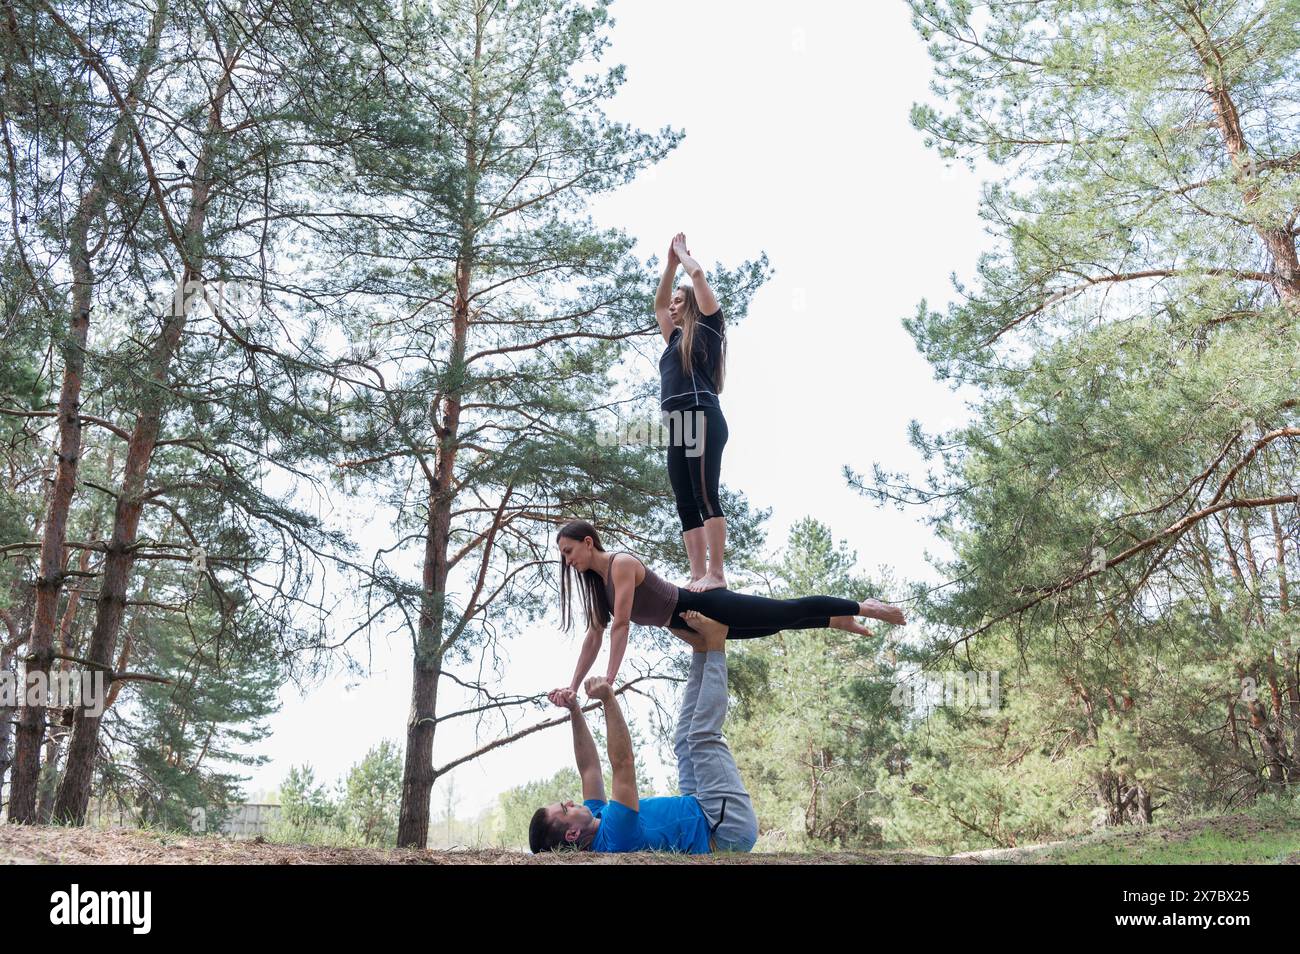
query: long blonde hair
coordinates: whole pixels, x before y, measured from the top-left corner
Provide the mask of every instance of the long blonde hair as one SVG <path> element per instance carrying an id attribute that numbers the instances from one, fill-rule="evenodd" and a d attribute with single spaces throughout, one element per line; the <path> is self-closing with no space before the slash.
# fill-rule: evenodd
<path id="1" fill-rule="evenodd" d="M 693 360 L 693 349 L 698 323 L 702 316 L 698 305 L 693 287 L 687 283 L 680 286 L 684 297 L 684 304 L 681 327 L 682 335 L 679 347 L 679 352 L 683 373 L 688 376 L 692 374 Z M 719 395 L 724 385 L 727 344 L 725 322 L 725 315 L 722 319 L 722 340 L 718 363 L 714 375 L 714 384 Z"/>

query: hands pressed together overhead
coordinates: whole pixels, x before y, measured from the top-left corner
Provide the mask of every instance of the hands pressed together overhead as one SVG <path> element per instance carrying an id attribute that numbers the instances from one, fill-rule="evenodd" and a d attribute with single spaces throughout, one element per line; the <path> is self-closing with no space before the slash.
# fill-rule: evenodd
<path id="1" fill-rule="evenodd" d="M 683 258 L 690 256 L 690 252 L 686 245 L 686 238 L 684 232 L 679 232 L 671 239 L 668 255 L 669 261 L 675 264 L 680 263 Z"/>

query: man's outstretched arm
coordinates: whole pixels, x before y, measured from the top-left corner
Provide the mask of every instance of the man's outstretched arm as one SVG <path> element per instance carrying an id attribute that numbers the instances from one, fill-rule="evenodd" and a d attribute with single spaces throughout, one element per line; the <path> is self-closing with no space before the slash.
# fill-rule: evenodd
<path id="1" fill-rule="evenodd" d="M 606 800 L 601 767 L 596 746 L 588 727 L 576 693 L 569 690 L 556 690 L 550 694 L 551 702 L 569 709 L 576 765 L 581 779 L 583 800 Z"/>
<path id="2" fill-rule="evenodd" d="M 613 779 L 613 799 L 635 812 L 639 810 L 633 750 L 629 731 L 616 698 L 608 681 L 601 677 L 592 677 L 586 681 L 587 694 L 603 703 L 605 715 L 608 753 Z"/>

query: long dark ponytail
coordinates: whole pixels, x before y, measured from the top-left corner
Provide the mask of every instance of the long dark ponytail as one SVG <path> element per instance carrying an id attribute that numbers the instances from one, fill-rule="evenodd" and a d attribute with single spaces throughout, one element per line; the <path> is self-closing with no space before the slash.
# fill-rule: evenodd
<path id="1" fill-rule="evenodd" d="M 595 626 L 603 630 L 608 624 L 612 614 L 604 582 L 595 570 L 577 571 L 570 567 L 561 554 L 560 561 L 560 571 L 561 622 L 565 631 L 570 631 L 572 624 L 571 598 L 573 589 L 579 590 L 585 617 L 589 626 Z M 565 538 L 581 542 L 589 536 L 592 540 L 595 551 L 605 552 L 595 527 L 585 520 L 573 520 L 561 527 L 557 534 L 557 540 Z M 576 584 L 571 580 L 571 574 L 578 577 Z"/>

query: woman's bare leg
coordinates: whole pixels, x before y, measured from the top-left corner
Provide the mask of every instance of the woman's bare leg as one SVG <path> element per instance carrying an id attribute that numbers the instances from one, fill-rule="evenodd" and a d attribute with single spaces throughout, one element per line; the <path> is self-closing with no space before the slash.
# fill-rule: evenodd
<path id="1" fill-rule="evenodd" d="M 701 580 L 708 573 L 707 556 L 708 546 L 705 527 L 699 527 L 683 532 L 683 539 L 690 566 L 690 582 L 687 588 L 694 589 L 697 582 Z"/>
<path id="2" fill-rule="evenodd" d="M 688 588 L 697 592 L 719 588 L 726 588 L 725 568 L 726 524 L 725 517 L 716 517 L 705 520 L 702 530 L 707 541 L 708 559 L 708 568 L 703 577 L 694 581 Z"/>

